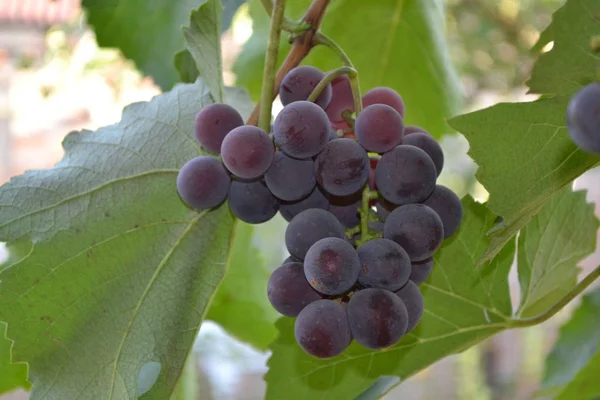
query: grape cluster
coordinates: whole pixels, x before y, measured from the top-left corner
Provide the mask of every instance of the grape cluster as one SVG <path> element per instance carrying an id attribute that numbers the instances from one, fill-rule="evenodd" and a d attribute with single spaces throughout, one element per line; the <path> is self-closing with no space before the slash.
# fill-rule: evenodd
<path id="1" fill-rule="evenodd" d="M 433 267 L 433 256 L 444 240 L 455 233 L 463 217 L 460 199 L 449 189 L 436 183 L 444 163 L 444 155 L 437 141 L 422 128 L 404 125 L 405 106 L 401 96 L 390 88 L 374 88 L 362 96 L 363 110 L 356 114 L 349 79 L 345 76 L 335 78 L 312 103 L 306 100 L 326 74 L 314 67 L 300 66 L 290 71 L 282 82 L 279 94 L 284 107 L 273 122 L 271 135 L 255 126 L 244 125 L 241 116 L 227 104 L 214 104 L 203 109 L 196 118 L 195 135 L 205 150 L 220 154 L 221 158 L 201 156 L 188 161 L 179 172 L 177 184 L 181 198 L 191 207 L 205 209 L 216 207 L 227 199 L 231 211 L 238 219 L 255 224 L 265 222 L 280 213 L 288 222 L 284 242 L 290 255 L 272 274 L 266 292 L 272 306 L 284 316 L 295 317 L 295 337 L 301 348 L 313 357 L 328 358 L 341 354 L 353 340 L 370 349 L 382 349 L 393 345 L 418 325 L 424 310 L 423 298 L 417 285 L 426 280 Z"/>

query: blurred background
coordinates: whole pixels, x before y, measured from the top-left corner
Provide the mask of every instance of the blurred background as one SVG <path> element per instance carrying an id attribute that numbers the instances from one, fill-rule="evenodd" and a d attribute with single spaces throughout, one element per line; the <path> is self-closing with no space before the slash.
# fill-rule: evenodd
<path id="1" fill-rule="evenodd" d="M 61 140 L 69 131 L 94 128 L 118 122 L 123 107 L 133 102 L 148 100 L 161 92 L 151 78 L 143 76 L 118 50 L 98 48 L 93 31 L 86 25 L 86 17 L 79 0 L 0 0 L 0 184 L 27 170 L 52 167 L 62 156 Z M 530 101 L 536 98 L 527 95 L 524 84 L 534 60 L 529 50 L 551 19 L 551 14 L 562 4 L 563 0 L 447 0 L 448 39 L 451 55 L 464 89 L 465 111 L 482 108 L 501 101 Z M 545 324 L 524 330 L 505 332 L 460 354 L 445 359 L 392 390 L 384 399 L 471 399 L 475 400 L 526 399 L 533 397 L 543 372 L 545 358 L 556 338 L 558 328 L 576 304 L 572 304 Z M 202 400 L 263 399 L 265 388 L 262 380 L 268 354 L 258 352 L 230 337 L 216 324 L 205 321 L 195 347 L 194 371 Z M 486 200 L 486 191 L 474 180 L 475 165 L 466 155 L 468 144 L 461 135 L 449 134 L 441 140 L 448 159 L 441 181 L 461 194 L 472 193 L 478 200 Z M 234 85 L 236 80 L 232 66 L 243 45 L 250 37 L 253 27 L 247 5 L 242 5 L 222 39 L 226 85 Z M 576 182 L 576 188 L 588 189 L 588 200 L 596 203 L 596 211 L 600 217 L 600 170 L 589 172 Z M 599 252 L 580 263 L 584 271 L 600 264 Z M 27 393 L 23 391 L 0 395 L 1 400 L 27 399 Z M 511 273 L 514 303 L 518 303 L 518 284 L 516 273 Z"/>

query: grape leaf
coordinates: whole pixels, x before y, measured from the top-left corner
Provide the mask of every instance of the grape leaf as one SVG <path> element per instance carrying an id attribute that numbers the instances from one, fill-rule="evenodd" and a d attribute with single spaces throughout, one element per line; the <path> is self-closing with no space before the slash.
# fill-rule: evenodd
<path id="1" fill-rule="evenodd" d="M 376 86 L 390 86 L 403 96 L 407 106 L 406 123 L 422 126 L 438 137 L 450 130 L 444 119 L 455 113 L 460 108 L 460 89 L 444 40 L 445 23 L 444 2 L 440 0 L 431 2 L 415 1 L 381 0 L 374 2 L 365 2 L 361 0 L 339 0 L 331 4 L 323 21 L 322 31 L 338 43 L 346 51 L 360 75 L 360 83 L 364 91 Z M 260 96 L 260 81 L 255 78 L 261 75 L 268 34 L 268 17 L 257 0 L 251 0 L 250 5 L 250 14 L 253 19 L 253 35 L 245 45 L 234 66 L 238 84 L 247 87 L 255 100 Z M 321 46 L 314 49 L 305 62 L 327 71 L 339 67 L 341 62 L 332 51 Z M 300 18 L 311 2 L 307 0 L 298 0 L 287 3 L 286 14 L 294 18 Z M 283 34 L 282 43 L 282 53 L 288 49 L 287 38 Z"/>
<path id="2" fill-rule="evenodd" d="M 200 75 L 207 84 L 213 97 L 216 102 L 223 102 L 223 92 L 222 61 L 220 41 L 221 23 L 223 8 L 220 0 L 208 0 L 191 13 L 189 27 L 183 27 L 183 31 L 186 47 L 195 61 L 197 69 Z"/>
<path id="3" fill-rule="evenodd" d="M 563 392 L 563 399 L 575 398 L 588 399 L 594 396 L 584 396 L 584 386 L 586 382 L 595 386 L 596 390 L 600 389 L 598 382 L 598 370 L 600 366 L 600 287 L 582 297 L 582 304 L 576 309 L 571 318 L 561 329 L 559 338 L 546 361 L 546 367 L 541 386 L 543 395 L 556 395 Z M 564 393 L 580 393 L 574 397 L 567 397 Z M 573 390 L 581 390 L 581 392 L 573 392 Z M 594 395 L 600 395 L 597 391 Z"/>
<path id="4" fill-rule="evenodd" d="M 199 72 L 194 59 L 188 50 L 182 50 L 175 55 L 174 59 L 174 63 L 179 73 L 181 82 L 186 83 L 192 83 L 196 81 L 199 76 Z"/>
<path id="5" fill-rule="evenodd" d="M 569 138 L 565 124 L 565 113 L 569 99 L 577 88 L 595 77 L 597 58 L 588 51 L 590 37 L 600 32 L 600 23 L 589 11 L 597 7 L 597 0 L 569 0 L 555 15 L 544 36 L 544 41 L 554 38 L 554 48 L 536 62 L 529 85 L 533 92 L 552 95 L 530 103 L 499 104 L 489 108 L 453 118 L 449 122 L 452 127 L 465 135 L 471 145 L 469 153 L 479 166 L 477 177 L 490 194 L 488 204 L 491 211 L 504 218 L 504 226 L 493 232 L 491 245 L 481 261 L 489 260 L 539 211 L 552 195 L 587 170 L 600 164 L 600 158 L 580 151 Z"/>
<path id="6" fill-rule="evenodd" d="M 594 355 L 586 366 L 580 370 L 571 383 L 569 383 L 559 395 L 554 398 L 557 400 L 587 399 L 596 400 L 600 395 L 600 385 L 598 381 L 598 372 L 600 369 L 600 351 Z"/>
<path id="7" fill-rule="evenodd" d="M 6 339 L 6 324 L 0 322 L 0 395 L 20 388 L 29 389 L 30 385 L 27 381 L 27 364 L 11 364 L 11 348 L 12 342 Z"/>
<path id="8" fill-rule="evenodd" d="M 584 191 L 573 192 L 569 186 L 554 194 L 538 213 L 521 231 L 518 241 L 518 269 L 521 288 L 521 302 L 517 315 L 524 317 L 534 316 L 544 311 L 576 285 L 578 272 L 577 263 L 595 250 L 597 229 L 599 224 L 594 212 L 594 205 L 586 203 L 586 195 Z"/>
<path id="9" fill-rule="evenodd" d="M 493 224 L 495 217 L 482 205 L 467 197 L 463 201 L 465 216 L 460 231 L 446 242 L 435 258 L 435 267 L 429 279 L 421 286 L 425 301 L 425 312 L 421 323 L 397 345 L 385 351 L 376 352 L 354 344 L 340 356 L 330 359 L 322 360 L 306 355 L 295 342 L 293 331 L 294 319 L 282 317 L 277 323 L 279 335 L 276 341 L 271 345 L 272 355 L 268 363 L 270 369 L 265 378 L 267 383 L 267 398 L 280 400 L 323 398 L 347 399 L 356 397 L 378 381 L 379 376 L 396 376 L 403 380 L 443 357 L 461 351 L 510 326 L 512 312 L 507 280 L 508 273 L 514 257 L 514 242 L 509 243 L 492 262 L 482 269 L 474 268 L 474 264 L 485 250 L 489 241 L 485 233 Z M 382 393 L 369 392 L 376 397 L 389 389 L 389 385 L 375 385 Z"/>
<path id="10" fill-rule="evenodd" d="M 9 324 L 7 336 L 14 340 L 13 361 L 28 361 L 33 388 L 31 398 L 75 398 L 132 399 L 143 393 L 142 399 L 166 399 L 172 393 L 194 340 L 207 305 L 224 274 L 228 256 L 233 219 L 227 207 L 199 213 L 186 207 L 177 194 L 175 182 L 178 170 L 188 159 L 203 153 L 193 136 L 194 117 L 202 107 L 213 102 L 207 88 L 200 80 L 197 84 L 181 85 L 147 103 L 137 103 L 126 107 L 120 123 L 97 130 L 72 133 L 64 139 L 65 157 L 53 169 L 27 172 L 0 188 L 0 240 L 9 242 L 9 250 L 16 247 L 19 255 L 29 245 L 29 252 L 1 271 L 0 319 Z M 247 115 L 250 100 L 238 90 L 227 89 L 226 101 Z M 154 376 L 155 382 L 143 380 L 146 376 Z"/>
<path id="11" fill-rule="evenodd" d="M 176 53 L 184 48 L 184 41 L 179 28 L 188 21 L 190 12 L 201 4 L 203 0 L 186 0 L 173 2 L 169 0 L 83 0 L 82 5 L 86 9 L 89 23 L 94 29 L 99 45 L 105 47 L 116 47 L 120 49 L 124 56 L 134 61 L 137 66 L 144 74 L 152 76 L 155 82 L 164 90 L 170 89 L 179 79 L 179 75 L 171 61 Z"/>

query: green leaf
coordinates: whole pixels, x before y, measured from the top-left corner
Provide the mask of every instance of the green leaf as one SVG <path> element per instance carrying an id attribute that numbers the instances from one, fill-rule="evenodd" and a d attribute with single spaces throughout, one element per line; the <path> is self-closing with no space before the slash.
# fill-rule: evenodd
<path id="1" fill-rule="evenodd" d="M 186 207 L 177 194 L 175 182 L 178 170 L 188 159 L 203 153 L 193 136 L 194 117 L 201 108 L 212 102 L 208 88 L 201 81 L 192 85 L 181 85 L 147 103 L 137 103 L 126 107 L 120 123 L 91 132 L 72 133 L 64 139 L 65 157 L 54 169 L 27 172 L 0 188 L 0 240 L 9 242 L 9 250 L 16 247 L 20 253 L 29 246 L 30 251 L 1 272 L 0 320 L 8 322 L 8 337 L 14 340 L 13 361 L 29 362 L 30 379 L 33 384 L 32 399 L 47 398 L 133 399 L 144 392 L 142 399 L 167 399 L 173 391 L 212 295 L 225 273 L 233 218 L 226 206 L 213 211 L 199 213 Z M 247 115 L 249 101 L 239 90 L 226 90 L 226 101 Z"/>
<path id="2" fill-rule="evenodd" d="M 174 62 L 175 66 L 180 74 L 180 78 L 181 82 L 186 83 L 192 83 L 196 81 L 199 76 L 199 72 L 195 61 L 190 52 L 186 50 L 182 50 L 175 55 Z"/>
<path id="3" fill-rule="evenodd" d="M 11 364 L 11 350 L 12 342 L 6 338 L 6 324 L 0 322 L 0 395 L 20 388 L 29 389 L 30 385 L 27 379 L 27 364 Z"/>
<path id="4" fill-rule="evenodd" d="M 377 86 L 388 86 L 398 91 L 403 97 L 407 105 L 406 124 L 422 125 L 438 138 L 450 130 L 444 119 L 455 113 L 460 108 L 460 89 L 444 40 L 445 23 L 444 2 L 440 0 L 431 2 L 394 0 L 379 0 L 375 2 L 366 2 L 362 0 L 338 0 L 330 6 L 324 19 L 322 30 L 340 45 L 347 53 L 359 72 L 361 86 L 364 91 Z M 268 34 L 268 17 L 257 0 L 251 0 L 250 5 L 250 14 L 253 19 L 253 35 L 244 47 L 234 67 L 238 84 L 247 87 L 255 100 L 260 96 L 260 81 L 255 78 L 261 76 Z M 316 47 L 305 62 L 325 70 L 333 69 L 340 66 L 340 59 L 328 48 Z M 286 14 L 294 18 L 301 17 L 311 2 L 307 0 L 287 2 Z M 288 49 L 287 38 L 283 34 L 281 54 Z"/>
<path id="5" fill-rule="evenodd" d="M 576 285 L 578 272 L 577 263 L 596 249 L 596 235 L 599 224 L 594 213 L 594 205 L 586 203 L 586 192 L 573 192 L 569 186 L 554 194 L 525 228 L 521 231 L 518 241 L 518 269 L 521 288 L 521 303 L 517 315 L 524 317 L 534 316 L 546 310 Z"/>
<path id="6" fill-rule="evenodd" d="M 474 264 L 483 253 L 489 243 L 484 233 L 493 225 L 495 217 L 485 207 L 466 197 L 463 201 L 465 215 L 461 229 L 454 237 L 448 239 L 436 257 L 433 273 L 426 283 L 421 285 L 425 301 L 425 312 L 421 323 L 397 345 L 385 351 L 374 351 L 363 348 L 355 343 L 341 355 L 332 359 L 322 360 L 306 355 L 295 342 L 293 331 L 294 319 L 282 318 L 276 323 L 280 334 L 271 347 L 273 353 L 268 363 L 270 369 L 266 376 L 267 387 L 267 398 L 280 400 L 316 398 L 348 399 L 353 398 L 369 389 L 369 398 L 376 398 L 389 390 L 390 385 L 378 380 L 381 376 L 397 376 L 403 381 L 415 373 L 447 355 L 459 352 L 510 326 L 512 312 L 507 280 L 508 273 L 514 257 L 514 242 L 507 245 L 494 261 L 482 269 L 475 268 Z"/>
<path id="7" fill-rule="evenodd" d="M 600 389 L 598 382 L 598 370 L 600 366 L 600 288 L 584 296 L 581 304 L 567 323 L 561 328 L 559 338 L 546 361 L 546 368 L 541 387 L 544 395 L 556 394 L 563 392 L 562 398 L 567 399 L 575 398 L 582 399 L 590 399 L 594 396 L 585 396 L 586 390 L 591 388 Z M 568 397 L 564 394 L 579 393 L 579 395 L 572 397 Z M 594 395 L 600 395 L 596 391 Z"/>
<path id="8" fill-rule="evenodd" d="M 174 55 L 184 48 L 184 41 L 179 28 L 188 21 L 190 11 L 200 5 L 203 0 L 184 0 L 180 1 L 160 0 L 83 0 L 82 5 L 87 10 L 88 22 L 94 29 L 98 43 L 103 47 L 116 47 L 120 49 L 124 56 L 134 61 L 136 65 L 144 74 L 152 76 L 155 82 L 164 90 L 170 89 L 179 79 L 179 75 L 172 62 Z"/>
<path id="9" fill-rule="evenodd" d="M 600 394 L 600 385 L 598 381 L 598 371 L 600 371 L 600 353 L 598 351 L 586 366 L 577 374 L 572 382 L 566 386 L 564 390 L 554 399 L 559 400 L 586 399 L 592 400 L 596 400 Z"/>
<path id="10" fill-rule="evenodd" d="M 565 124 L 565 115 L 568 103 L 575 90 L 595 75 L 597 58 L 588 51 L 590 36 L 600 33 L 600 21 L 594 20 L 592 11 L 597 7 L 596 0 L 570 0 L 555 15 L 552 23 L 543 35 L 543 42 L 554 39 L 554 49 L 540 57 L 534 68 L 530 86 L 533 92 L 552 95 L 530 103 L 499 104 L 490 108 L 457 117 L 449 121 L 451 126 L 466 136 L 470 145 L 469 154 L 479 166 L 477 177 L 489 193 L 488 208 L 504 219 L 504 227 L 493 232 L 491 245 L 481 261 L 490 260 L 543 206 L 554 194 L 584 172 L 600 163 L 600 158 L 583 152 L 570 140 Z"/>
<path id="11" fill-rule="evenodd" d="M 207 84 L 213 97 L 216 102 L 223 102 L 223 96 L 222 60 L 220 43 L 221 23 L 223 8 L 220 0 L 208 0 L 190 15 L 189 27 L 183 27 L 186 47 L 195 61 L 198 70 L 200 75 Z"/>
<path id="12" fill-rule="evenodd" d="M 169 400 L 191 400 L 200 398 L 201 389 L 207 390 L 204 388 L 200 389 L 198 379 L 198 374 L 196 362 L 196 357 L 192 351 L 186 362 L 185 366 L 175 390 Z"/>

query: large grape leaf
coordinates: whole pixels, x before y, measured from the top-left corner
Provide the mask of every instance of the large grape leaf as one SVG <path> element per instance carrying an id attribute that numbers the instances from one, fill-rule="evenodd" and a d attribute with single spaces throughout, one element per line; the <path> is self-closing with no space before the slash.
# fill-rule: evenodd
<path id="1" fill-rule="evenodd" d="M 475 203 L 471 198 L 464 198 L 465 215 L 463 225 L 458 233 L 446 242 L 436 257 L 434 271 L 428 281 L 422 285 L 425 301 L 425 314 L 417 328 L 397 345 L 385 351 L 373 351 L 354 344 L 340 356 L 325 360 L 320 360 L 307 355 L 295 343 L 293 331 L 294 319 L 282 318 L 276 323 L 280 334 L 271 347 L 273 353 L 268 363 L 270 369 L 266 376 L 268 399 L 318 399 L 322 398 L 343 399 L 354 398 L 375 383 L 380 376 L 396 376 L 403 380 L 443 357 L 461 351 L 510 326 L 512 313 L 507 278 L 514 256 L 514 242 L 507 245 L 492 262 L 482 269 L 474 268 L 475 263 L 485 250 L 489 242 L 485 232 L 493 225 L 495 216 L 488 211 L 484 205 Z M 389 389 L 389 385 L 379 385 L 380 394 Z"/>
<path id="2" fill-rule="evenodd" d="M 554 195 L 542 208 L 538 214 L 521 231 L 518 241 L 518 269 L 521 288 L 521 302 L 517 315 L 524 317 L 536 315 L 544 311 L 576 285 L 578 272 L 577 263 L 595 250 L 597 232 L 599 223 L 595 216 L 593 204 L 586 203 L 585 191 L 573 192 L 570 187 L 565 187 Z"/>
<path id="3" fill-rule="evenodd" d="M 598 381 L 598 371 L 600 367 L 600 287 L 584 296 L 581 304 L 570 319 L 561 329 L 559 338 L 547 359 L 545 372 L 541 387 L 544 395 L 561 395 L 556 398 L 563 399 L 590 399 L 600 395 L 600 385 Z"/>
<path id="4" fill-rule="evenodd" d="M 0 395 L 7 392 L 22 388 L 28 389 L 30 385 L 27 381 L 27 365 L 22 363 L 20 364 L 11 364 L 11 350 L 12 342 L 6 339 L 6 323 L 0 323 Z"/>
<path id="5" fill-rule="evenodd" d="M 459 85 L 450 60 L 444 38 L 445 25 L 444 2 L 440 0 L 417 1 L 385 0 L 366 2 L 362 0 L 337 0 L 330 5 L 322 24 L 322 30 L 343 47 L 359 72 L 361 86 L 364 91 L 376 86 L 388 86 L 397 90 L 403 97 L 407 105 L 406 123 L 424 126 L 438 137 L 450 130 L 444 119 L 455 113 L 460 107 L 460 94 Z M 256 100 L 260 94 L 260 81 L 255 78 L 261 76 L 268 33 L 268 17 L 257 0 L 251 0 L 250 13 L 253 19 L 253 35 L 245 45 L 234 67 L 239 83 L 247 88 Z M 317 47 L 305 62 L 327 71 L 341 65 L 336 55 L 328 49 Z M 287 2 L 286 14 L 294 18 L 300 17 L 311 2 L 307 0 Z M 282 50 L 288 50 L 284 34 Z"/>
<path id="6" fill-rule="evenodd" d="M 14 340 L 13 361 L 28 361 L 33 388 L 31 398 L 57 398 L 132 399 L 141 394 L 144 399 L 166 399 L 173 390 L 208 304 L 225 271 L 228 262 L 233 219 L 227 207 L 199 213 L 186 207 L 177 194 L 175 182 L 178 169 L 189 159 L 202 153 L 193 135 L 193 120 L 199 109 L 213 101 L 206 86 L 199 83 L 181 86 L 148 102 L 127 106 L 119 123 L 98 130 L 72 133 L 64 139 L 65 157 L 53 169 L 29 172 L 13 179 L 0 189 L 0 240 L 9 242 L 9 249 L 16 248 L 22 257 L 0 272 L 0 320 L 8 322 L 8 337 Z M 228 89 L 225 100 L 246 114 L 251 102 L 239 90 Z M 138 376 L 155 376 L 156 382 L 139 383 Z"/>
<path id="7" fill-rule="evenodd" d="M 591 36 L 600 34 L 600 21 L 594 16 L 600 7 L 596 0 L 569 0 L 555 15 L 544 37 L 544 41 L 554 39 L 554 48 L 542 56 L 534 66 L 532 79 L 529 83 L 532 91 L 548 95 L 534 102 L 502 104 L 457 117 L 449 121 L 450 125 L 466 136 L 470 144 L 469 153 L 479 166 L 477 177 L 490 194 L 488 205 L 491 210 L 504 219 L 502 227 L 494 231 L 491 245 L 483 259 L 488 261 L 501 249 L 503 245 L 539 211 L 552 195 L 587 170 L 600 164 L 600 157 L 587 154 L 578 149 L 569 138 L 565 124 L 565 115 L 568 102 L 574 92 L 584 84 L 596 78 L 597 57 L 588 50 Z"/>

